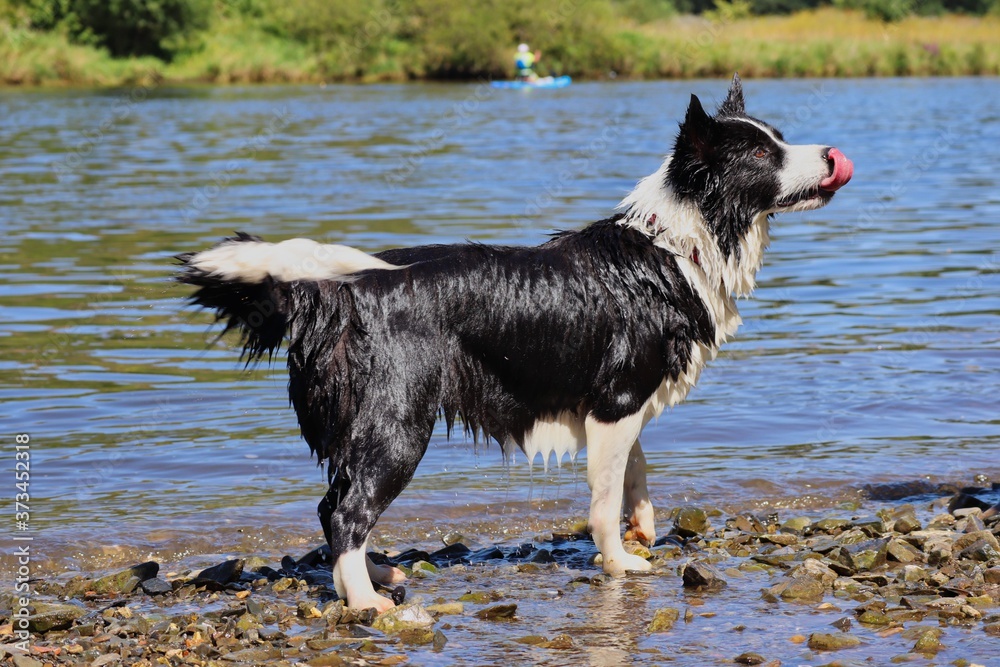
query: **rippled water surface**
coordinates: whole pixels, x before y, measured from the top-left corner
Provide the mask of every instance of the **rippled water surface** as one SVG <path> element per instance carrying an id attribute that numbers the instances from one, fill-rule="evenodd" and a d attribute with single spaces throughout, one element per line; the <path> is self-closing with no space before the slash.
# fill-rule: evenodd
<path id="1" fill-rule="evenodd" d="M 288 406 L 282 364 L 245 373 L 228 341 L 214 343 L 209 316 L 184 308 L 184 290 L 169 283 L 173 254 L 203 248 L 237 228 L 276 240 L 301 235 L 370 250 L 433 242 L 540 243 L 552 229 L 576 228 L 607 215 L 635 180 L 655 170 L 669 147 L 691 91 L 716 102 L 725 92 L 725 82 L 587 83 L 556 91 L 496 91 L 476 85 L 223 88 L 3 93 L 0 102 L 0 410 L 5 438 L 30 433 L 32 521 L 37 551 L 53 571 L 99 567 L 146 556 L 168 559 L 215 552 L 295 550 L 321 539 L 313 508 L 325 487 Z M 686 502 L 735 509 L 824 509 L 857 497 L 862 484 L 920 479 L 968 482 L 979 472 L 1000 479 L 1000 264 L 1000 82 L 994 79 L 757 81 L 746 83 L 750 111 L 780 126 L 791 142 L 835 144 L 856 162 L 855 179 L 823 210 L 778 218 L 756 296 L 741 307 L 746 324 L 706 372 L 688 401 L 649 426 L 644 436 L 654 503 L 663 511 Z M 452 529 L 481 542 L 521 539 L 584 518 L 588 502 L 582 460 L 555 468 L 504 466 L 497 449 L 446 437 L 440 428 L 414 480 L 376 529 L 382 547 L 433 542 Z"/>

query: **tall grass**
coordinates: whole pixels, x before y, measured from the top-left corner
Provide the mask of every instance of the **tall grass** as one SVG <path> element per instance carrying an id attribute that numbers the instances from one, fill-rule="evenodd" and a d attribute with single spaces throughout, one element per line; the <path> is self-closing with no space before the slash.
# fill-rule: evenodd
<path id="1" fill-rule="evenodd" d="M 177 82 L 385 81 L 511 76 L 513 47 L 524 40 L 542 52 L 540 72 L 590 78 L 678 78 L 726 76 L 737 70 L 750 77 L 862 76 L 1000 74 L 1000 16 L 912 16 L 891 24 L 867 18 L 863 11 L 826 8 L 781 16 L 747 16 L 740 2 L 718 3 L 718 9 L 701 16 L 677 15 L 666 0 L 460 0 L 263 0 L 217 0 L 210 27 L 189 37 L 188 47 L 166 62 L 153 58 L 113 58 L 104 50 L 72 43 L 64 30 L 42 32 L 31 29 L 15 0 L 0 0 L 0 83 L 11 85 L 87 84 L 118 85 L 153 75 Z"/>

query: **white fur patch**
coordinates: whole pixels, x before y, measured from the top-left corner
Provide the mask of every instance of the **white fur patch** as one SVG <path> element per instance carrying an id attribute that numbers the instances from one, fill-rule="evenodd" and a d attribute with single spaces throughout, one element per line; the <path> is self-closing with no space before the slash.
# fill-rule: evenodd
<path id="1" fill-rule="evenodd" d="M 586 434 L 584 420 L 574 413 L 564 410 L 557 415 L 538 420 L 526 434 L 522 448 L 530 465 L 539 454 L 542 458 L 544 469 L 548 471 L 549 461 L 553 456 L 558 467 L 564 456 L 568 455 L 571 461 L 586 445 Z M 505 448 L 509 453 L 513 451 L 514 443 L 510 442 Z"/>
<path id="2" fill-rule="evenodd" d="M 302 280 L 347 280 L 352 274 L 369 269 L 391 270 L 400 268 L 349 246 L 333 244 L 321 244 L 311 240 L 298 238 L 276 243 L 231 241 L 195 255 L 187 262 L 190 266 L 221 279 L 260 284 L 268 276 L 283 282 Z"/>
<path id="3" fill-rule="evenodd" d="M 724 256 L 714 236 L 708 229 L 700 212 L 694 204 L 679 201 L 666 183 L 666 174 L 672 159 L 668 156 L 657 172 L 641 180 L 629 195 L 620 202 L 617 208 L 626 212 L 626 216 L 620 224 L 633 227 L 654 238 L 655 243 L 677 255 L 683 271 L 685 263 L 697 249 L 699 260 L 695 267 L 703 271 L 708 280 L 710 291 L 699 291 L 712 310 L 719 310 L 707 301 L 716 298 L 715 294 L 723 294 L 728 300 L 732 295 L 748 297 L 755 287 L 755 277 L 762 265 L 764 251 L 769 243 L 769 225 L 766 213 L 758 215 L 747 234 L 741 239 L 739 258 Z M 735 305 L 730 306 L 723 304 L 725 310 L 732 309 L 735 313 Z M 717 325 L 726 323 L 722 320 L 716 320 Z"/>

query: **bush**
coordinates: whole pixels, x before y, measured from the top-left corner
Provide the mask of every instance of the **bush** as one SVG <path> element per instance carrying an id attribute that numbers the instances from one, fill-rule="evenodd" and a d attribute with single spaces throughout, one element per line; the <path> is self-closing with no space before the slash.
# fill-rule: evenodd
<path id="1" fill-rule="evenodd" d="M 834 0 L 835 5 L 842 8 L 862 10 L 869 19 L 891 22 L 899 21 L 912 13 L 914 5 L 913 0 Z"/>
<path id="2" fill-rule="evenodd" d="M 193 32 L 207 27 L 211 9 L 211 0 L 26 0 L 32 27 L 43 29 L 62 28 L 75 42 L 105 48 L 115 57 L 150 55 L 167 59 L 186 46 Z"/>

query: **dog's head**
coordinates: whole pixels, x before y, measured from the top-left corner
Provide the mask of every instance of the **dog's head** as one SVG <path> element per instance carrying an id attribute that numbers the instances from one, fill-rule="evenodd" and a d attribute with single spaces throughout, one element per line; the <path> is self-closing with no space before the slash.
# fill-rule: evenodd
<path id="1" fill-rule="evenodd" d="M 836 191 L 850 180 L 854 166 L 837 148 L 820 145 L 790 145 L 776 128 L 746 114 L 742 86 L 738 74 L 733 80 L 727 95 L 714 116 L 707 114 L 697 96 L 692 95 L 685 119 L 681 124 L 666 177 L 666 185 L 679 198 L 696 206 L 727 257 L 739 254 L 741 241 L 759 217 L 776 213 L 817 209 L 828 203 Z"/>

